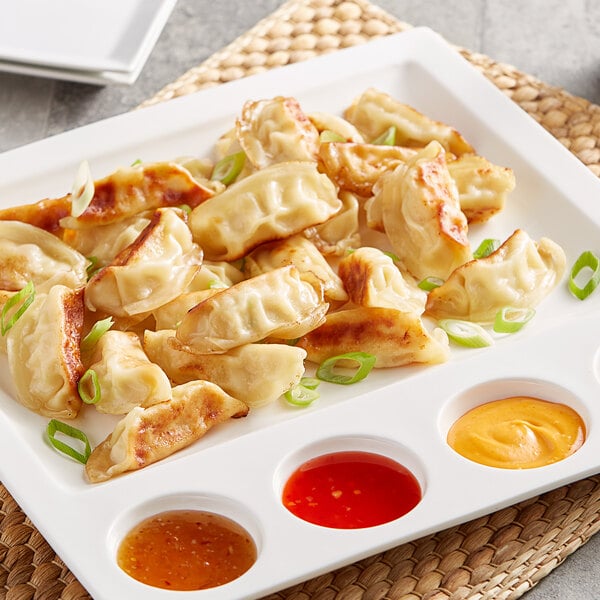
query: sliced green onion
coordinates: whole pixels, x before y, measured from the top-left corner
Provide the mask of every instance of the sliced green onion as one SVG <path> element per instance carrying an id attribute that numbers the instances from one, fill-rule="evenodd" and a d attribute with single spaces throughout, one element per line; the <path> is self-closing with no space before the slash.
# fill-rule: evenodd
<path id="1" fill-rule="evenodd" d="M 86 336 L 82 340 L 80 346 L 82 351 L 90 350 L 96 344 L 103 334 L 111 328 L 114 323 L 113 319 L 111 316 L 96 322 Z"/>
<path id="2" fill-rule="evenodd" d="M 211 177 L 211 180 L 217 180 L 226 185 L 233 183 L 244 167 L 246 157 L 245 152 L 241 151 L 236 153 L 226 156 L 215 164 Z"/>
<path id="3" fill-rule="evenodd" d="M 463 346 L 474 348 L 490 346 L 494 343 L 492 338 L 487 331 L 477 324 L 472 322 L 454 319 L 444 319 L 439 321 L 439 325 L 447 334 L 450 339 Z"/>
<path id="4" fill-rule="evenodd" d="M 478 259 L 487 257 L 500 247 L 501 243 L 499 239 L 487 238 L 482 241 L 478 247 L 473 253 L 473 258 Z"/>
<path id="5" fill-rule="evenodd" d="M 396 263 L 400 262 L 400 258 L 395 254 L 391 252 L 386 251 L 382 252 L 387 256 L 392 259 L 392 261 Z"/>
<path id="6" fill-rule="evenodd" d="M 77 172 L 71 193 L 71 216 L 77 218 L 85 211 L 91 202 L 94 196 L 95 190 L 94 182 L 92 178 L 88 162 L 84 160 L 80 165 Z"/>
<path id="7" fill-rule="evenodd" d="M 99 260 L 96 256 L 90 256 L 86 259 L 91 263 L 87 266 L 86 271 L 88 280 L 92 278 L 95 274 L 95 273 L 101 269 L 101 266 L 98 266 Z"/>
<path id="8" fill-rule="evenodd" d="M 291 388 L 291 389 L 284 393 L 284 397 L 287 402 L 295 406 L 307 406 L 311 404 L 320 397 L 320 394 L 314 389 L 298 383 Z"/>
<path id="9" fill-rule="evenodd" d="M 396 126 L 391 126 L 386 130 L 379 136 L 370 143 L 377 145 L 382 145 L 391 146 L 395 145 L 396 137 Z"/>
<path id="10" fill-rule="evenodd" d="M 53 418 L 48 424 L 46 431 L 48 439 L 52 446 L 61 452 L 84 464 L 86 463 L 91 453 L 91 448 L 90 443 L 85 433 L 78 429 Z M 57 432 L 61 433 L 76 440 L 80 440 L 85 445 L 83 454 L 71 446 L 60 440 L 55 437 Z"/>
<path id="11" fill-rule="evenodd" d="M 586 299 L 596 288 L 600 282 L 600 259 L 591 251 L 584 251 L 575 262 L 571 270 L 568 285 L 572 294 L 581 300 Z M 580 286 L 575 280 L 583 270 L 588 270 L 584 285 Z"/>
<path id="12" fill-rule="evenodd" d="M 374 366 L 377 358 L 371 354 L 363 352 L 351 352 L 331 357 L 325 360 L 317 369 L 316 376 L 321 380 L 333 383 L 345 385 L 353 384 L 362 380 L 368 375 Z M 338 362 L 347 360 L 352 361 L 358 365 L 353 375 L 337 373 L 334 370 Z"/>
<path id="13" fill-rule="evenodd" d="M 213 279 L 208 282 L 208 289 L 215 289 L 228 288 L 229 286 L 225 283 L 222 281 L 217 279 Z"/>
<path id="14" fill-rule="evenodd" d="M 192 208 L 187 204 L 181 204 L 183 205 L 179 205 L 178 208 L 183 211 L 188 215 L 190 215 L 192 211 Z"/>
<path id="15" fill-rule="evenodd" d="M 319 379 L 312 377 L 302 377 L 300 380 L 300 384 L 309 389 L 315 389 L 319 386 L 321 382 Z"/>
<path id="16" fill-rule="evenodd" d="M 287 345 L 292 346 L 296 346 L 300 340 L 300 337 L 296 337 L 298 338 L 293 338 L 286 340 Z"/>
<path id="17" fill-rule="evenodd" d="M 325 130 L 320 133 L 319 139 L 321 143 L 332 142 L 347 142 L 347 139 L 338 133 L 334 131 L 330 130 Z"/>
<path id="18" fill-rule="evenodd" d="M 79 395 L 83 402 L 87 404 L 97 404 L 101 398 L 101 390 L 96 371 L 92 369 L 88 369 L 80 379 L 77 386 Z M 88 393 L 87 387 L 91 387 L 92 393 Z"/>
<path id="19" fill-rule="evenodd" d="M 131 167 L 136 167 L 142 164 L 142 160 L 138 158 L 132 164 L 131 162 Z"/>
<path id="20" fill-rule="evenodd" d="M 499 310 L 495 317 L 493 328 L 494 331 L 500 333 L 514 333 L 518 331 L 528 322 L 532 319 L 535 314 L 535 309 L 527 307 L 522 308 L 507 306 Z"/>
<path id="21" fill-rule="evenodd" d="M 443 279 L 431 276 L 424 279 L 418 283 L 418 287 L 423 290 L 430 291 L 434 289 L 443 285 L 444 281 Z"/>
<path id="22" fill-rule="evenodd" d="M 23 314 L 34 300 L 35 296 L 35 291 L 33 282 L 29 281 L 22 289 L 10 298 L 4 305 L 0 314 L 0 332 L 3 337 L 7 333 Z M 18 305 L 19 305 L 13 313 L 12 309 Z"/>

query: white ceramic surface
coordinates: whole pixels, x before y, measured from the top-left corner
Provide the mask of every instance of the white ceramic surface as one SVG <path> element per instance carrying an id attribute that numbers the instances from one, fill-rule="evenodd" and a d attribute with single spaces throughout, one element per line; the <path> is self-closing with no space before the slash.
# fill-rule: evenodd
<path id="1" fill-rule="evenodd" d="M 236 581 L 213 590 L 183 593 L 186 598 L 219 600 L 258 597 L 367 556 L 600 471 L 599 394 L 600 292 L 581 302 L 569 294 L 564 281 L 538 308 L 535 319 L 516 335 L 498 338 L 493 347 L 477 350 L 453 349 L 451 361 L 439 366 L 378 370 L 354 387 L 321 383 L 319 402 L 302 411 L 277 403 L 215 428 L 199 442 L 164 461 L 99 485 L 86 484 L 81 467 L 52 451 L 42 437 L 47 420 L 25 410 L 15 400 L 4 357 L 0 367 L 0 478 L 44 535 L 96 600 L 143 597 L 148 600 L 179 598 L 180 594 L 144 586 L 125 575 L 115 563 L 115 549 L 126 528 L 152 511 L 181 506 L 182 496 L 195 508 L 221 509 L 247 527 L 256 539 L 260 555 L 253 568 Z M 474 248 L 484 236 L 504 239 L 519 226 L 534 238 L 549 237 L 564 247 L 569 267 L 584 249 L 600 253 L 600 183 L 588 169 L 436 35 L 427 29 L 415 30 L 218 87 L 66 133 L 0 156 L 0 205 L 9 206 L 67 193 L 79 162 L 86 157 L 96 178 L 139 158 L 148 161 L 193 154 L 207 155 L 217 137 L 230 128 L 245 99 L 290 95 L 297 97 L 305 111 L 340 111 L 370 85 L 382 89 L 432 117 L 453 125 L 490 161 L 513 168 L 517 183 L 504 212 L 486 225 L 472 228 L 469 235 Z M 391 523 L 364 530 L 329 530 L 297 520 L 280 504 L 279 493 L 283 479 L 296 462 L 314 453 L 352 447 L 381 451 L 404 460 L 422 482 L 424 493 L 421 503 L 409 514 Z M 456 455 L 443 440 L 450 419 L 472 403 L 481 390 L 481 402 L 520 389 L 573 406 L 586 421 L 589 436 L 583 447 L 570 458 L 544 468 L 521 471 L 486 468 Z M 88 411 L 75 422 L 97 444 L 111 431 L 113 419 Z"/>

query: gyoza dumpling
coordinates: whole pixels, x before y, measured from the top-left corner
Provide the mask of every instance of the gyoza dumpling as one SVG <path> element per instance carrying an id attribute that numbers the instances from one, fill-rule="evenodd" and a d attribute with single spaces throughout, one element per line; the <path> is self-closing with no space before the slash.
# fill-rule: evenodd
<path id="1" fill-rule="evenodd" d="M 241 282 L 210 297 L 190 310 L 182 320 L 176 332 L 177 339 L 196 353 L 224 352 L 234 347 L 262 340 L 269 336 L 287 339 L 299 337 L 322 322 L 328 307 L 310 284 L 302 280 L 296 267 L 288 265 Z"/>
<path id="2" fill-rule="evenodd" d="M 403 268 L 418 280 L 431 276 L 446 279 L 452 271 L 472 258 L 467 232 L 467 221 L 460 209 L 457 188 L 447 169 L 444 150 L 438 142 L 431 142 L 426 148 L 381 180 L 379 192 L 381 194 L 383 225 L 394 252 L 398 256 Z"/>
<path id="3" fill-rule="evenodd" d="M 304 360 L 306 353 L 303 349 L 283 344 L 247 344 L 230 350 L 221 354 L 196 354 L 177 342 L 174 330 L 162 330 L 157 332 L 146 331 L 144 335 L 144 348 L 149 358 L 161 367 L 174 383 L 179 384 L 198 379 L 211 381 L 233 396 L 242 400 L 252 409 L 272 402 L 298 383 L 304 372 Z"/>
<path id="4" fill-rule="evenodd" d="M 316 128 L 319 134 L 325 131 L 331 131 L 344 138 L 347 142 L 364 143 L 364 139 L 360 132 L 350 123 L 346 120 L 334 114 L 316 111 L 309 114 L 308 118 Z"/>
<path id="5" fill-rule="evenodd" d="M 383 174 L 394 169 L 416 153 L 416 149 L 399 146 L 330 142 L 320 144 L 319 155 L 322 170 L 342 189 L 367 197 L 372 195 L 374 185 Z"/>
<path id="6" fill-rule="evenodd" d="M 83 372 L 79 346 L 83 321 L 83 289 L 73 290 L 62 285 L 54 285 L 47 294 L 37 294 L 32 303 L 6 334 L 6 341 L 9 367 L 16 389 L 19 402 L 34 412 L 53 418 L 76 418 L 82 402 L 76 386 Z"/>
<path id="7" fill-rule="evenodd" d="M 219 261 L 203 261 L 203 263 L 195 275 L 187 290 L 190 291 L 197 291 L 215 288 L 219 288 L 228 287 L 242 281 L 245 277 L 243 272 L 234 265 L 230 263 Z"/>
<path id="8" fill-rule="evenodd" d="M 318 364 L 333 356 L 350 352 L 365 352 L 376 356 L 375 367 L 396 367 L 414 363 L 435 364 L 446 361 L 449 356 L 449 345 L 447 336 L 443 330 L 437 327 L 430 334 L 417 314 L 390 308 L 361 307 L 328 314 L 325 323 L 299 339 L 297 346 L 307 350 L 307 359 Z"/>
<path id="9" fill-rule="evenodd" d="M 260 169 L 279 162 L 316 160 L 319 141 L 319 133 L 303 112 L 295 98 L 278 97 L 256 101 L 247 101 L 244 105 L 240 116 L 236 121 L 236 132 L 238 140 L 247 157 L 254 166 Z"/>
<path id="10" fill-rule="evenodd" d="M 191 309 L 211 296 L 217 293 L 227 286 L 220 286 L 215 288 L 184 292 L 173 300 L 159 307 L 152 312 L 155 322 L 155 329 L 159 330 L 164 329 L 175 329 L 186 315 Z"/>
<path id="11" fill-rule="evenodd" d="M 460 207 L 470 223 L 484 222 L 503 209 L 506 197 L 515 187 L 515 179 L 513 171 L 509 168 L 494 165 L 481 156 L 473 155 L 465 155 L 447 163 L 449 173 L 456 183 L 459 196 Z"/>
<path id="12" fill-rule="evenodd" d="M 251 277 L 288 265 L 294 265 L 298 270 L 302 279 L 310 284 L 329 301 L 346 301 L 348 297 L 341 280 L 312 242 L 299 234 L 286 239 L 261 245 L 244 258 L 244 270 Z"/>
<path id="13" fill-rule="evenodd" d="M 37 292 L 42 293 L 48 292 L 53 285 L 61 284 L 73 289 L 85 285 L 87 278 L 86 268 L 89 261 L 81 254 L 50 233 L 33 225 L 17 221 L 0 221 L 0 289 L 11 291 L 21 290 L 29 281 L 33 282 Z"/>
<path id="14" fill-rule="evenodd" d="M 288 237 L 307 228 L 324 222 L 340 210 L 342 203 L 338 198 L 335 186 L 327 176 L 318 172 L 316 162 L 286 162 L 276 164 L 261 170 L 232 185 L 224 192 L 200 205 L 191 212 L 190 225 L 194 239 L 202 248 L 207 259 L 230 261 L 240 258 L 262 243 Z"/>
<path id="15" fill-rule="evenodd" d="M 18 221 L 32 225 L 58 236 L 62 234 L 62 228 L 59 221 L 70 214 L 71 210 L 71 202 L 69 197 L 64 197 L 55 199 L 44 199 L 34 203 L 6 208 L 0 208 L 0 220 L 7 221 Z"/>
<path id="16" fill-rule="evenodd" d="M 559 245 L 547 238 L 542 238 L 536 243 L 523 230 L 516 230 L 496 251 L 484 258 L 473 260 L 460 267 L 453 272 L 444 284 L 430 292 L 427 300 L 426 313 L 435 318 L 453 318 L 485 323 L 493 322 L 497 312 L 507 306 L 519 308 L 534 307 L 554 289 L 563 276 L 566 266 L 565 253 Z"/>
<path id="17" fill-rule="evenodd" d="M 105 481 L 118 474 L 139 469 L 158 461 L 193 443 L 200 438 L 212 427 L 229 419 L 246 416 L 249 408 L 243 402 L 228 395 L 217 386 L 207 381 L 194 381 L 173 388 L 171 400 L 157 404 L 145 409 L 141 407 L 133 408 L 116 426 L 113 432 L 93 450 L 85 466 L 85 471 L 89 481 L 93 483 Z"/>
<path id="18" fill-rule="evenodd" d="M 339 195 L 342 206 L 338 212 L 324 223 L 305 229 L 303 233 L 315 246 L 322 254 L 327 256 L 331 255 L 340 256 L 344 255 L 348 249 L 360 246 L 359 203 L 355 195 L 346 191 L 341 191 Z"/>
<path id="19" fill-rule="evenodd" d="M 427 294 L 413 283 L 407 282 L 390 257 L 377 248 L 361 247 L 356 250 L 341 260 L 338 268 L 338 272 L 351 301 L 356 305 L 368 307 L 382 307 L 393 308 L 406 312 L 413 312 L 419 315 L 424 312 Z"/>
<path id="20" fill-rule="evenodd" d="M 136 406 L 146 407 L 171 399 L 171 385 L 168 377 L 158 365 L 151 362 L 144 352 L 139 338 L 135 333 L 113 330 L 109 330 L 102 335 L 96 345 L 88 367 L 96 373 L 100 390 L 100 400 L 94 405 L 99 412 L 113 414 L 126 414 Z"/>
<path id="21" fill-rule="evenodd" d="M 395 144 L 400 146 L 421 147 L 436 139 L 448 151 L 457 156 L 467 153 L 473 153 L 474 149 L 457 131 L 448 125 L 431 119 L 417 111 L 413 108 L 396 100 L 384 93 L 371 88 L 367 90 L 359 97 L 353 103 L 345 112 L 346 119 L 356 126 L 363 135 L 367 141 L 372 141 L 393 125 L 396 129 L 396 135 Z"/>
<path id="22" fill-rule="evenodd" d="M 92 229 L 72 230 L 68 229 L 63 232 L 63 241 L 86 257 L 93 258 L 97 261 L 94 265 L 95 268 L 105 266 L 113 260 L 119 252 L 134 242 L 144 228 L 149 224 L 152 213 L 142 213 L 114 223 L 96 227 Z"/>
<path id="23" fill-rule="evenodd" d="M 119 317 L 126 317 L 148 313 L 174 299 L 188 286 L 202 261 L 202 252 L 192 241 L 191 234 L 186 224 L 175 209 L 163 208 L 156 210 L 149 224 L 132 244 L 120 252 L 110 264 L 96 273 L 88 283 L 85 294 L 85 304 L 90 311 L 99 311 Z"/>
<path id="24" fill-rule="evenodd" d="M 121 220 L 146 210 L 167 206 L 176 207 L 184 205 L 194 208 L 214 195 L 214 191 L 196 181 L 186 169 L 179 165 L 171 162 L 160 162 L 123 168 L 94 183 L 95 189 L 93 198 L 87 208 L 79 217 L 68 216 L 59 221 L 62 227 L 70 229 L 87 229 Z"/>

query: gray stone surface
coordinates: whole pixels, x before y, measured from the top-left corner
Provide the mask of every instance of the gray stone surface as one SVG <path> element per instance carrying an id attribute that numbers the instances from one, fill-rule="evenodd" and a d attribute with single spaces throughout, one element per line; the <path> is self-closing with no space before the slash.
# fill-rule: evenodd
<path id="1" fill-rule="evenodd" d="M 136 84 L 130 87 L 113 86 L 103 87 L 38 79 L 0 73 L 0 151 L 16 147 L 75 127 L 130 110 L 190 68 L 200 63 L 281 5 L 281 0 L 226 1 L 204 0 L 180 0 Z M 600 1 L 589 0 L 377 0 L 380 6 L 409 24 L 429 26 L 454 43 L 510 64 L 543 80 L 600 104 Z M 523 597 L 527 600 L 597 600 L 600 596 L 600 537 L 596 536 Z"/>

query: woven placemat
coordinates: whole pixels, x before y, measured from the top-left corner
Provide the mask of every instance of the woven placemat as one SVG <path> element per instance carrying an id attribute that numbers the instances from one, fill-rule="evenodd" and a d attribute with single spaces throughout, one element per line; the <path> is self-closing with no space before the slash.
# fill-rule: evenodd
<path id="1" fill-rule="evenodd" d="M 600 479 L 599 475 L 570 484 L 486 516 L 400 546 L 269 596 L 268 600 L 480 600 L 516 599 L 532 587 L 600 529 Z M 364 0 L 291 0 L 224 49 L 180 77 L 142 105 L 146 106 L 265 70 L 401 31 L 411 27 Z M 5 488 L 0 485 L 0 600 L 88 600 L 89 595 L 37 530 Z M 463 56 L 556 137 L 596 174 L 600 177 L 600 107 L 481 54 L 459 49 Z"/>

